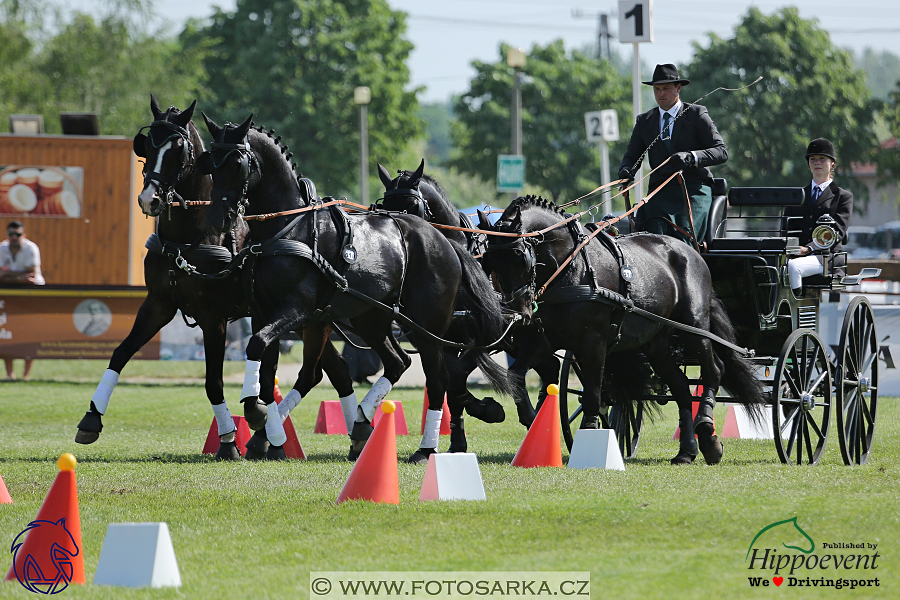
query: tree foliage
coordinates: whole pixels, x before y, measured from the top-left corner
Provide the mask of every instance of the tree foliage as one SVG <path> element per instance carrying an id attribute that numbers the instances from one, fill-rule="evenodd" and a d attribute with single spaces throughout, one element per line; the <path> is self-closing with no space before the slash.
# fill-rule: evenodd
<path id="1" fill-rule="evenodd" d="M 208 80 L 199 104 L 213 120 L 241 122 L 252 112 L 256 122 L 284 136 L 302 173 L 315 180 L 320 191 L 334 195 L 356 187 L 359 156 L 359 107 L 354 104 L 354 89 L 358 86 L 370 87 L 369 122 L 369 146 L 372 162 L 395 163 L 398 155 L 422 131 L 415 91 L 405 91 L 410 75 L 405 63 L 413 46 L 403 37 L 406 29 L 405 14 L 391 10 L 385 0 L 238 0 L 235 13 L 217 12 L 208 26 L 191 23 L 183 35 L 186 46 L 203 51 Z"/>
<path id="2" fill-rule="evenodd" d="M 528 54 L 523 70 L 529 79 L 522 87 L 523 153 L 526 159 L 526 183 L 542 188 L 556 200 L 571 200 L 596 187 L 599 182 L 599 152 L 596 145 L 587 143 L 584 122 L 584 112 L 610 108 L 617 109 L 622 131 L 631 120 L 629 82 L 608 63 L 577 50 L 568 55 L 561 39 L 543 47 L 535 45 Z M 512 89 L 514 73 L 502 58 L 495 63 L 473 62 L 477 74 L 470 84 L 470 89 L 456 100 L 455 111 L 458 121 L 453 125 L 452 134 L 457 151 L 450 165 L 487 181 L 495 180 L 498 154 L 510 154 Z M 611 161 L 625 149 L 623 142 L 610 150 Z M 500 56 L 505 58 L 507 45 L 500 46 Z"/>
<path id="3" fill-rule="evenodd" d="M 47 133 L 61 132 L 58 115 L 65 111 L 97 113 L 101 134 L 130 135 L 147 122 L 149 93 L 154 92 L 162 102 L 184 105 L 190 102 L 203 76 L 198 54 L 184 51 L 176 39 L 159 29 L 137 30 L 135 15 L 146 15 L 147 4 L 139 0 L 119 0 L 109 3 L 109 12 L 98 21 L 92 16 L 75 12 L 67 17 L 60 7 L 46 9 L 43 2 L 8 2 L 0 27 L 0 118 L 13 113 L 42 113 Z M 53 19 L 45 19 L 49 11 Z"/>
<path id="4" fill-rule="evenodd" d="M 849 54 L 833 45 L 827 32 L 818 27 L 816 20 L 802 20 L 796 8 L 784 8 L 769 16 L 751 7 L 736 29 L 733 39 L 722 39 L 712 33 L 706 49 L 695 43 L 694 59 L 682 72 L 692 83 L 682 91 L 682 100 L 690 101 L 719 87 L 740 88 L 763 76 L 761 82 L 742 92 L 718 91 L 703 100 L 729 148 L 729 159 L 726 164 L 715 168 L 714 175 L 727 177 L 729 185 L 794 186 L 805 184 L 810 178 L 804 151 L 811 138 L 829 138 L 836 146 L 839 172 L 849 173 L 851 162 L 863 161 L 874 145 L 872 103 L 863 72 L 855 68 Z"/>
<path id="5" fill-rule="evenodd" d="M 884 183 L 890 183 L 900 186 L 900 145 L 898 141 L 900 137 L 900 81 L 889 95 L 888 101 L 883 104 L 880 114 L 886 123 L 892 137 L 881 145 L 875 155 L 878 177 Z"/>

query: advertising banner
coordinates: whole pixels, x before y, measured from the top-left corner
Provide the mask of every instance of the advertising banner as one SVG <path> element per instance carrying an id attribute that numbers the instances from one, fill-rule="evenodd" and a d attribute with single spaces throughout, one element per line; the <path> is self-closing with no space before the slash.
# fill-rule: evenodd
<path id="1" fill-rule="evenodd" d="M 83 197 L 83 167 L 40 166 L 22 165 L 0 166 L 0 216 L 13 216 L 78 218 L 82 216 Z"/>

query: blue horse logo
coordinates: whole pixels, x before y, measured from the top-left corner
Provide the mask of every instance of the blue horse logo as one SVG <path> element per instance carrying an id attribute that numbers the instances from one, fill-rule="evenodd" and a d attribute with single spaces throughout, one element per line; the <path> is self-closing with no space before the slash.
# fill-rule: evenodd
<path id="1" fill-rule="evenodd" d="M 13 564 L 16 579 L 29 591 L 42 594 L 56 594 L 64 590 L 72 580 L 74 570 L 73 559 L 81 552 L 73 537 L 65 525 L 65 517 L 55 522 L 40 520 L 33 521 L 14 540 L 10 551 L 14 554 Z M 39 532 L 39 547 L 31 545 L 20 566 L 18 554 L 22 549 L 25 534 L 30 531 Z"/>

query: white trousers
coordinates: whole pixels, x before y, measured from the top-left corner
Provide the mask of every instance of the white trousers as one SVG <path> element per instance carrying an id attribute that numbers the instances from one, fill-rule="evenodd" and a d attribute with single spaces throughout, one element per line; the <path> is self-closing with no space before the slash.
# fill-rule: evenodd
<path id="1" fill-rule="evenodd" d="M 797 289 L 802 287 L 802 278 L 808 276 L 818 274 L 823 272 L 823 265 L 819 257 L 815 255 L 808 255 L 789 260 L 788 267 L 790 284 L 792 289 Z"/>

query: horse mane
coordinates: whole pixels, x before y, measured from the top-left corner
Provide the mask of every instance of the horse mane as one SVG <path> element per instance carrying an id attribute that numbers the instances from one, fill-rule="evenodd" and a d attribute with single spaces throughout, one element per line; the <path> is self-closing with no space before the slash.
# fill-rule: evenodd
<path id="1" fill-rule="evenodd" d="M 285 144 L 281 143 L 282 135 L 275 136 L 275 129 L 266 130 L 263 126 L 258 125 L 254 128 L 255 123 L 251 121 L 251 130 L 257 131 L 258 133 L 263 134 L 272 141 L 273 144 L 285 158 L 285 162 L 289 164 L 291 169 L 298 181 L 303 178 L 303 174 L 298 171 L 298 167 L 296 163 L 292 161 L 293 153 L 289 151 L 289 147 Z M 237 126 L 227 122 L 226 127 L 230 125 L 235 127 Z"/>
<path id="2" fill-rule="evenodd" d="M 512 209 L 521 209 L 529 207 L 537 207 L 549 210 L 557 213 L 561 215 L 565 215 L 567 214 L 564 208 L 558 206 L 551 200 L 547 200 L 540 196 L 530 195 L 518 197 L 511 202 L 507 210 Z"/>

